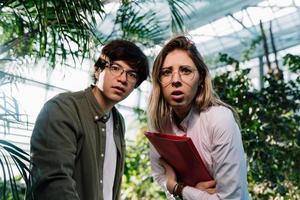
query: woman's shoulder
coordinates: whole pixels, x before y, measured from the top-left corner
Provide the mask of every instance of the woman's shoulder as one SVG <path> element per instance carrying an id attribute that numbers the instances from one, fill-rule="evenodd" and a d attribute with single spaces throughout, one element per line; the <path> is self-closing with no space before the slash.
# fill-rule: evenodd
<path id="1" fill-rule="evenodd" d="M 233 113 L 231 109 L 225 106 L 219 105 L 221 106 L 212 106 L 202 111 L 201 111 L 200 115 L 201 121 L 203 121 L 211 128 L 222 127 L 232 125 L 236 123 Z"/>
<path id="2" fill-rule="evenodd" d="M 214 120 L 227 118 L 229 117 L 233 117 L 233 114 L 231 110 L 227 107 L 221 105 L 219 106 L 211 106 L 208 108 L 202 111 L 201 110 L 201 115 L 205 116 L 206 118 Z"/>
<path id="3" fill-rule="evenodd" d="M 213 137 L 215 141 L 223 140 L 225 141 L 229 141 L 233 134 L 238 133 L 239 129 L 237 124 L 234 118 L 233 113 L 230 108 L 223 106 L 212 106 L 207 109 L 202 112 L 201 111 L 200 117 L 202 117 L 205 122 L 207 129 L 208 130 L 212 133 L 211 137 Z"/>

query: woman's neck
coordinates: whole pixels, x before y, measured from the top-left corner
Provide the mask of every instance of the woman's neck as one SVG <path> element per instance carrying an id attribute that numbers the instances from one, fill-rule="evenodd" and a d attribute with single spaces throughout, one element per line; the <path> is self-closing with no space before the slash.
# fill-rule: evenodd
<path id="1" fill-rule="evenodd" d="M 185 119 L 189 112 L 191 108 L 191 105 L 189 106 L 185 109 L 173 109 L 173 118 L 175 123 L 179 128 L 181 123 L 184 119 Z"/>

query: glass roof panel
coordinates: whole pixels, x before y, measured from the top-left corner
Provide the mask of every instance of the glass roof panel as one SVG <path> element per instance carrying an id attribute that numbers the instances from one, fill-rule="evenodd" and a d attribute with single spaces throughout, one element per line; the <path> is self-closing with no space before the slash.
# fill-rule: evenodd
<path id="1" fill-rule="evenodd" d="M 222 18 L 218 20 L 217 20 L 213 23 L 210 24 L 215 28 L 214 30 L 217 32 L 218 37 L 219 36 L 221 36 L 230 34 L 235 31 L 234 30 L 228 20 L 227 17 L 223 17 L 225 18 Z"/>
<path id="2" fill-rule="evenodd" d="M 297 6 L 300 6 L 300 0 L 294 0 L 294 4 Z"/>
<path id="3" fill-rule="evenodd" d="M 242 53 L 242 50 L 250 46 L 250 42 L 261 33 L 260 32 L 259 24 L 262 20 L 265 31 L 269 31 L 270 25 L 269 21 L 272 21 L 272 30 L 278 50 L 288 48 L 294 45 L 300 44 L 300 35 L 299 31 L 300 25 L 300 9 L 295 5 L 300 3 L 300 0 L 294 1 L 281 1 L 268 0 L 260 2 L 256 5 L 251 5 L 241 10 L 228 15 L 193 30 L 190 33 L 197 45 L 203 49 L 205 49 L 206 56 L 212 56 L 218 52 L 224 52 L 236 54 L 238 52 Z"/>

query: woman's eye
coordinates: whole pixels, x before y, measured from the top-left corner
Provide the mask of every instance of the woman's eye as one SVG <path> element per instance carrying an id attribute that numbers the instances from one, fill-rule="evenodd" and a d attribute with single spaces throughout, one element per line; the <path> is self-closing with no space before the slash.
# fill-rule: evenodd
<path id="1" fill-rule="evenodd" d="M 161 73 L 162 76 L 170 76 L 172 73 L 172 71 L 168 69 L 164 69 L 166 70 L 162 70 Z"/>
<path id="2" fill-rule="evenodd" d="M 180 68 L 180 73 L 184 75 L 188 75 L 192 73 L 193 72 L 190 68 L 186 67 L 182 67 L 184 68 Z"/>

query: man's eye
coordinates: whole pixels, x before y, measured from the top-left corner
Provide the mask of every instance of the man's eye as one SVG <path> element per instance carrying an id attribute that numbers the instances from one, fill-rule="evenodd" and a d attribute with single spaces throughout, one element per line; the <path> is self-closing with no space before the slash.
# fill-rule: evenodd
<path id="1" fill-rule="evenodd" d="M 121 70 L 119 66 L 115 65 L 112 65 L 110 66 L 111 70 L 116 71 L 120 71 Z"/>
<path id="2" fill-rule="evenodd" d="M 161 76 L 168 76 L 172 75 L 172 70 L 166 69 L 165 69 L 161 71 Z"/>
<path id="3" fill-rule="evenodd" d="M 135 72 L 128 72 L 127 75 L 128 73 L 129 77 L 136 79 L 137 79 L 137 73 Z"/>

